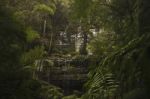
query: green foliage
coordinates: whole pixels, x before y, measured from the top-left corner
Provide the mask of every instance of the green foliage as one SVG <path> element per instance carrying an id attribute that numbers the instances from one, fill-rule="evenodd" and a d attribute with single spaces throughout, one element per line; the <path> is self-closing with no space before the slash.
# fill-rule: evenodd
<path id="1" fill-rule="evenodd" d="M 48 99 L 50 98 L 51 99 L 61 99 L 59 98 L 63 96 L 62 91 L 61 89 L 55 86 L 49 84 L 45 82 L 38 80 L 28 80 L 30 81 L 23 82 L 23 83 L 20 87 L 16 93 L 18 95 L 17 98 L 20 99 L 20 98 L 23 99 L 29 98 L 30 99 L 37 99 L 41 98 L 45 99 L 49 98 Z M 23 92 L 21 91 L 24 90 Z M 20 91 L 22 92 L 19 92 Z"/>
<path id="2" fill-rule="evenodd" d="M 64 96 L 63 95 L 61 88 L 55 86 L 47 83 L 45 82 L 43 82 L 41 89 L 41 95 L 42 97 L 48 99 L 46 98 L 51 99 L 59 99 Z"/>
<path id="3" fill-rule="evenodd" d="M 101 68 L 98 68 L 95 70 L 94 71 L 95 74 L 93 75 L 93 71 L 89 72 L 91 73 L 88 75 L 93 77 L 90 77 L 90 78 L 86 84 L 87 89 L 88 87 L 88 92 L 86 92 L 83 96 L 82 95 L 83 99 L 97 99 L 101 98 L 104 99 L 106 98 L 115 96 L 116 92 L 117 94 L 119 89 L 119 84 L 117 80 L 116 80 L 114 75 L 110 73 L 106 70 L 105 69 L 107 68 L 102 67 L 104 68 L 99 69 Z"/>
<path id="4" fill-rule="evenodd" d="M 28 31 L 28 27 L 31 28 L 32 28 L 32 30 L 37 32 L 40 33 L 43 31 L 43 21 L 46 20 L 47 20 L 46 27 L 46 29 L 50 29 L 51 27 L 51 16 L 53 16 L 55 12 L 56 8 L 55 4 L 54 4 L 53 0 L 43 1 L 36 0 L 32 1 L 28 0 L 24 0 L 20 1 L 21 0 L 16 0 L 15 2 L 7 1 L 6 5 L 7 5 L 8 8 L 13 10 L 13 13 L 14 17 L 18 19 L 18 21 L 20 21 L 27 29 Z"/>
<path id="5" fill-rule="evenodd" d="M 149 6 L 150 0 L 74 0 L 74 2 L 70 1 L 60 0 L 47 0 L 43 1 L 37 0 L 16 0 L 14 1 L 6 0 L 1 2 L 0 11 L 0 79 L 0 99 L 62 99 L 79 99 L 78 96 L 74 95 L 63 97 L 62 90 L 59 88 L 36 79 L 39 71 L 45 72 L 49 82 L 50 68 L 54 66 L 54 63 L 49 59 L 44 57 L 46 51 L 44 47 L 40 45 L 42 43 L 49 51 L 53 49 L 59 50 L 61 54 L 69 53 L 67 48 L 61 51 L 54 45 L 60 41 L 60 31 L 66 33 L 66 36 L 62 35 L 63 41 L 72 44 L 72 35 L 74 36 L 80 32 L 83 39 L 82 53 L 86 54 L 87 42 L 95 57 L 92 64 L 89 57 L 83 55 L 74 57 L 71 64 L 81 66 L 87 66 L 92 65 L 88 74 L 89 79 L 85 85 L 87 92 L 80 98 L 85 99 L 139 99 L 137 98 L 144 99 L 148 98 L 147 96 L 150 91 L 150 79 L 149 74 L 150 66 L 150 34 L 149 36 L 150 28 L 149 20 L 150 12 Z M 95 37 L 91 35 L 90 30 L 91 28 L 96 30 L 97 34 Z M 69 67 L 67 72 L 72 73 L 76 72 L 74 67 Z M 70 17 L 77 19 L 77 22 L 70 22 Z M 42 32 L 46 34 L 44 37 L 40 37 Z M 11 9 L 12 14 L 7 12 Z M 78 26 L 81 29 L 77 30 Z M 73 4 L 70 6 L 70 2 Z M 93 39 L 89 42 L 90 39 Z"/>
<path id="6" fill-rule="evenodd" d="M 14 96 L 14 99 L 21 99 L 19 98 L 24 99 L 28 99 L 26 98 L 31 99 L 38 99 L 40 97 L 39 93 L 41 93 L 41 83 L 40 82 L 36 80 L 30 80 L 32 79 L 23 81 L 21 85 L 20 84 L 18 88 L 16 92 L 15 90 Z M 12 99 L 12 97 L 9 98 Z M 6 99 L 8 99 L 7 97 Z"/>
<path id="7" fill-rule="evenodd" d="M 37 4 L 39 5 L 35 5 L 34 8 L 34 13 L 36 11 L 50 13 L 48 14 L 53 15 L 54 14 L 54 10 L 55 6 L 53 6 L 53 8 L 50 7 L 44 4 Z"/>
<path id="8" fill-rule="evenodd" d="M 31 49 L 27 52 L 24 53 L 21 58 L 22 64 L 25 66 L 24 69 L 25 70 L 31 71 L 29 72 L 32 74 L 32 78 L 35 79 L 37 79 L 38 78 L 36 72 L 39 70 L 37 69 L 41 67 L 41 58 L 42 60 L 44 53 L 45 55 L 44 51 L 45 53 L 44 48 L 43 46 L 36 46 L 35 48 Z M 40 60 L 40 65 L 38 64 L 36 64 L 37 59 L 38 60 Z"/>
<path id="9" fill-rule="evenodd" d="M 84 20 L 88 21 L 92 28 L 100 30 L 104 29 L 106 33 L 114 34 L 117 38 L 110 39 L 108 36 L 98 35 L 91 41 L 89 46 L 92 50 L 94 55 L 102 56 L 103 58 L 98 66 L 93 66 L 89 74 L 89 79 L 86 85 L 87 89 L 87 93 L 83 95 L 83 98 L 88 99 L 107 99 L 111 98 L 114 99 L 119 98 L 123 98 L 123 94 L 131 92 L 131 98 L 132 90 L 134 95 L 132 96 L 138 97 L 137 93 L 133 91 L 138 88 L 143 90 L 143 88 L 148 90 L 147 87 L 149 87 L 149 77 L 145 75 L 149 75 L 148 71 L 149 71 L 148 61 L 149 57 L 149 37 L 148 33 L 150 32 L 146 27 L 149 27 L 149 22 L 144 21 L 149 14 L 149 9 L 147 6 L 148 1 L 146 0 L 143 1 L 139 0 L 130 1 L 132 0 L 93 0 L 88 10 L 92 13 L 86 13 L 86 9 L 84 13 L 89 17 L 88 19 L 84 18 Z M 83 2 L 78 1 L 78 8 L 85 8 L 81 6 Z M 116 40 L 113 42 L 110 40 Z M 144 15 L 140 14 L 144 13 Z M 80 10 L 83 11 L 85 10 Z"/>
<path id="10" fill-rule="evenodd" d="M 88 99 L 97 99 L 100 97 L 103 99 L 103 98 L 112 97 L 116 95 L 117 97 L 117 94 L 115 93 L 122 94 L 121 92 L 127 91 L 131 91 L 127 89 L 129 88 L 128 87 L 132 89 L 136 88 L 140 86 L 139 83 L 143 81 L 139 81 L 141 78 L 143 73 L 145 76 L 145 74 L 148 75 L 148 73 L 144 72 L 145 70 L 143 72 L 138 68 L 141 68 L 138 64 L 140 63 L 140 64 L 145 67 L 141 67 L 147 70 L 148 68 L 149 67 L 145 66 L 145 63 L 149 64 L 149 62 L 141 63 L 140 60 L 143 59 L 145 59 L 144 56 L 140 54 L 145 53 L 145 49 L 147 49 L 147 47 L 140 47 L 144 44 L 149 47 L 149 43 L 147 43 L 149 39 L 149 35 L 144 35 L 141 37 L 139 37 L 135 39 L 130 42 L 124 47 L 117 51 L 111 55 L 110 55 L 103 60 L 102 59 L 101 64 L 89 73 L 89 78 L 90 78 L 86 85 L 87 85 L 88 91 L 83 97 L 83 98 L 92 97 Z M 112 73 L 111 75 L 112 72 L 117 75 L 113 77 Z M 145 79 L 147 81 L 150 79 L 148 78 L 142 78 Z M 120 81 L 119 82 L 115 79 L 120 79 Z M 122 87 L 126 89 L 121 89 Z M 119 90 L 121 90 L 121 91 L 120 93 Z M 137 55 L 139 56 L 136 56 Z"/>
<path id="11" fill-rule="evenodd" d="M 28 42 L 31 42 L 36 39 L 40 37 L 39 33 L 36 33 L 38 32 L 34 30 L 30 27 L 29 26 L 26 30 L 27 37 L 26 37 Z"/>
<path id="12" fill-rule="evenodd" d="M 77 18 L 82 19 L 83 18 L 87 18 L 87 17 L 90 12 L 91 4 L 92 4 L 92 0 L 75 0 L 73 4 L 73 8 L 75 12 L 75 13 L 74 17 Z"/>
<path id="13" fill-rule="evenodd" d="M 97 33 L 95 37 L 94 36 L 88 45 L 88 49 L 92 51 L 93 54 L 100 56 L 105 56 L 111 54 L 111 52 L 115 51 L 116 49 L 117 51 L 117 46 L 115 45 L 115 41 L 117 38 L 117 34 L 116 34 L 112 32 L 106 31 L 102 31 L 104 32 Z M 109 42 L 109 46 L 108 44 Z"/>
<path id="14" fill-rule="evenodd" d="M 28 95 L 28 91 L 27 93 L 24 93 L 24 98 L 21 94 L 27 90 L 21 87 L 23 83 L 24 82 L 25 82 L 30 78 L 26 71 L 22 70 L 23 66 L 20 62 L 20 60 L 23 50 L 23 46 L 24 46 L 26 41 L 25 40 L 26 34 L 25 36 L 24 27 L 23 29 L 21 24 L 16 21 L 11 13 L 8 13 L 8 9 L 5 8 L 5 10 L 1 5 L 0 10 L 0 45 L 1 43 L 0 52 L 0 79 L 1 77 L 0 86 L 0 98 L 3 99 L 25 99 L 25 96 Z"/>
<path id="15" fill-rule="evenodd" d="M 143 89 L 137 89 L 139 88 L 132 90 L 126 94 L 125 94 L 123 99 L 147 99 L 145 90 Z"/>
<path id="16" fill-rule="evenodd" d="M 69 95 L 71 96 L 66 96 L 61 99 L 81 99 L 79 98 L 75 95 Z"/>
<path id="17" fill-rule="evenodd" d="M 44 52 L 44 47 L 38 46 L 37 46 L 32 49 L 26 49 L 28 50 L 26 53 L 24 48 L 27 44 L 26 39 L 27 36 L 27 41 L 32 42 L 35 38 L 40 37 L 38 36 L 36 31 L 32 30 L 32 28 L 28 28 L 25 30 L 22 25 L 21 25 L 13 18 L 13 14 L 8 13 L 7 10 L 0 7 L 0 29 L 1 27 L 0 36 L 0 41 L 2 46 L 0 48 L 0 79 L 1 77 L 0 86 L 0 98 L 3 99 L 38 99 L 42 97 L 43 99 L 46 98 L 58 99 L 62 96 L 61 89 L 56 87 L 52 85 L 40 83 L 42 82 L 38 80 L 33 80 L 32 75 L 28 70 L 30 67 L 30 69 L 34 74 L 36 69 L 34 65 L 34 64 L 36 60 L 43 58 Z M 53 65 L 52 62 L 48 61 L 49 65 Z M 35 68 L 33 69 L 31 69 L 31 68 Z"/>
<path id="18" fill-rule="evenodd" d="M 22 63 L 24 64 L 28 64 L 29 65 L 34 63 L 35 61 L 36 60 L 41 59 L 45 53 L 44 52 L 44 47 L 42 46 L 36 46 L 35 48 L 31 49 L 27 52 L 25 52 L 22 56 Z"/>

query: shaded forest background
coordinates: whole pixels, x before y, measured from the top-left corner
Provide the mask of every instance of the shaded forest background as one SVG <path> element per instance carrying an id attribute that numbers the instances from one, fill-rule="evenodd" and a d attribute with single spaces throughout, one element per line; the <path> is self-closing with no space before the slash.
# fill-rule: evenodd
<path id="1" fill-rule="evenodd" d="M 148 0 L 12 0 L 0 0 L 0 99 L 149 99 L 150 85 L 150 32 L 150 1 Z M 86 67 L 87 72 L 87 78 L 83 85 L 82 92 L 75 92 L 66 96 L 63 89 L 58 86 L 49 83 L 52 74 L 55 73 L 50 69 L 55 68 L 55 65 L 53 59 L 72 59 L 73 64 L 79 64 L 79 62 Z M 69 67 L 69 69 L 73 71 L 73 67 Z"/>

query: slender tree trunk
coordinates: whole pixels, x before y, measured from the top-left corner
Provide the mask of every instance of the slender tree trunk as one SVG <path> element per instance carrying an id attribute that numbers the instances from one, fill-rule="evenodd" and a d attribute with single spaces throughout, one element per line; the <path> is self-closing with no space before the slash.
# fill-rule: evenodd
<path id="1" fill-rule="evenodd" d="M 51 53 L 52 47 L 53 37 L 53 33 L 52 31 L 50 38 L 49 46 L 48 51 L 49 55 Z"/>
<path id="2" fill-rule="evenodd" d="M 46 35 L 46 25 L 47 21 L 45 20 L 44 19 L 43 31 L 43 37 L 47 36 Z"/>

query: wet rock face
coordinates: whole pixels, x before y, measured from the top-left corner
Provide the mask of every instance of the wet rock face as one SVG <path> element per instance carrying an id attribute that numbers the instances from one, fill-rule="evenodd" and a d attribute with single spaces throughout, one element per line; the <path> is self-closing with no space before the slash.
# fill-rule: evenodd
<path id="1" fill-rule="evenodd" d="M 53 58 L 49 59 L 52 60 L 54 64 L 49 69 L 47 73 L 43 71 L 44 72 L 40 72 L 40 78 L 45 80 L 54 85 L 58 86 L 64 90 L 64 94 L 68 95 L 69 94 L 73 92 L 75 90 L 77 90 L 81 92 L 83 91 L 82 89 L 83 85 L 85 82 L 87 78 L 87 72 L 88 72 L 86 59 L 78 60 L 80 59 L 72 58 L 55 58 L 51 59 Z"/>

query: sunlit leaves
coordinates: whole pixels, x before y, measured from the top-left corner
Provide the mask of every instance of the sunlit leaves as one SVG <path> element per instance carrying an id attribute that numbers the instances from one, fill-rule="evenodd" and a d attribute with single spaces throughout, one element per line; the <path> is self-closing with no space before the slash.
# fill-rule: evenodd
<path id="1" fill-rule="evenodd" d="M 36 11 L 48 13 L 51 15 L 53 15 L 55 10 L 54 7 L 55 9 L 55 5 L 53 8 L 44 4 L 38 4 L 34 6 L 34 11 Z"/>
<path id="2" fill-rule="evenodd" d="M 38 32 L 34 30 L 30 27 L 29 26 L 26 30 L 27 40 L 29 42 L 31 42 L 37 38 L 41 37 L 40 36 Z"/>

